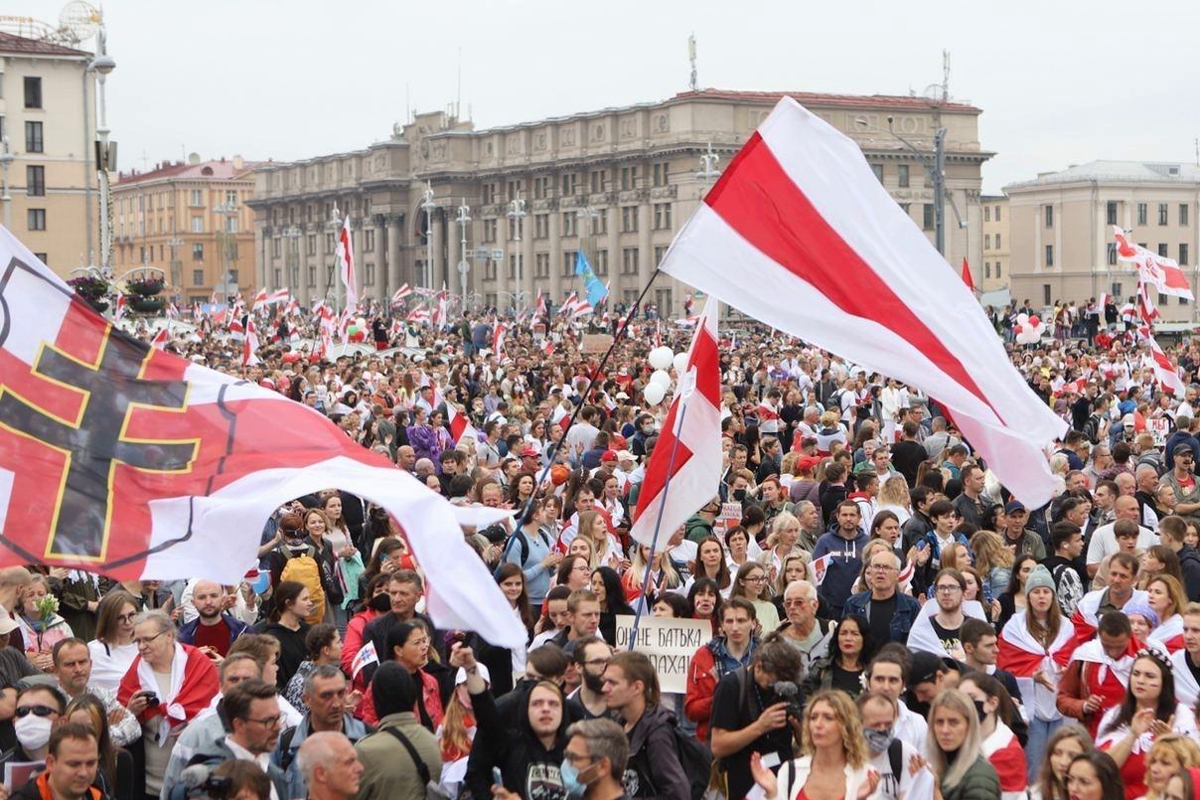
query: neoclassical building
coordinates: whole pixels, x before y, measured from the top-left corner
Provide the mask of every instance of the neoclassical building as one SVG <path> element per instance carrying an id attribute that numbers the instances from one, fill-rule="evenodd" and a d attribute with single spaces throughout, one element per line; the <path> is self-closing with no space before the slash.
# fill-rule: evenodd
<path id="1" fill-rule="evenodd" d="M 350 214 L 361 296 L 387 298 L 403 283 L 468 292 L 470 302 L 504 307 L 527 304 L 540 288 L 556 302 L 582 286 L 573 269 L 581 247 L 599 278 L 610 283 L 613 301 L 633 301 L 716 175 L 770 111 L 782 93 L 704 90 L 682 93 L 666 100 L 480 130 L 446 112 L 418 114 L 410 124 L 395 125 L 391 137 L 358 151 L 294 162 L 262 164 L 255 172 L 255 256 L 258 283 L 272 289 L 287 286 L 305 304 L 318 297 L 336 298 L 333 269 L 338 215 Z M 978 272 L 982 258 L 980 167 L 991 155 L 978 142 L 978 107 L 917 97 L 863 96 L 790 93 L 795 99 L 857 141 L 891 195 L 933 239 L 933 189 L 920 159 L 889 132 L 889 123 L 931 163 L 934 134 L 939 127 L 947 128 L 946 143 L 946 255 L 955 276 L 964 255 Z M 678 314 L 687 288 L 660 274 L 648 298 L 667 313 Z M 715 164 L 701 160 L 707 152 L 720 157 Z M 458 222 L 465 204 L 470 222 Z"/>

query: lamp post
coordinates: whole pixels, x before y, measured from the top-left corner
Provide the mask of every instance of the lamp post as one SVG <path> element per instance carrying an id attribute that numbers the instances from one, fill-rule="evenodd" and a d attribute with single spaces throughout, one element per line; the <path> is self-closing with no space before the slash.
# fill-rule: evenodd
<path id="1" fill-rule="evenodd" d="M 705 152 L 701 154 L 700 158 L 702 169 L 696 173 L 696 178 L 706 185 L 715 182 L 715 179 L 721 175 L 721 171 L 716 167 L 720 160 L 719 155 L 714 151 L 711 143 L 709 143 Z"/>
<path id="2" fill-rule="evenodd" d="M 337 246 L 336 242 L 342 225 L 342 215 L 335 202 L 331 212 L 330 219 L 325 225 L 335 238 L 335 260 L 331 273 L 331 281 L 334 294 L 334 311 L 340 314 L 341 298 L 341 287 L 340 266 L 337 262 L 336 256 Z"/>
<path id="3" fill-rule="evenodd" d="M 99 119 L 96 131 L 96 155 L 100 202 L 100 222 L 101 268 L 107 275 L 111 270 L 111 254 L 113 243 L 113 227 L 111 218 L 109 172 L 116 167 L 115 143 L 109 144 L 106 114 L 106 79 L 115 67 L 115 61 L 107 53 L 105 27 L 100 25 L 97 36 L 97 53 L 86 67 L 88 71 L 96 73 L 98 84 L 97 109 Z"/>
<path id="4" fill-rule="evenodd" d="M 522 285 L 522 262 L 520 253 L 521 233 L 524 219 L 527 215 L 525 202 L 518 191 L 516 198 L 509 203 L 510 207 L 507 216 L 512 222 L 514 230 L 513 240 L 517 245 L 514 249 L 513 261 L 516 284 L 514 294 L 514 301 L 517 306 L 521 305 Z"/>
<path id="5" fill-rule="evenodd" d="M 285 228 L 282 235 L 287 240 L 286 263 L 290 284 L 296 292 L 300 293 L 300 284 L 298 268 L 299 264 L 298 251 L 298 242 L 302 235 L 300 229 L 293 224 Z"/>
<path id="6" fill-rule="evenodd" d="M 0 142 L 0 171 L 2 171 L 2 187 L 0 187 L 0 200 L 3 204 L 3 222 L 5 228 L 11 230 L 12 226 L 11 211 L 12 199 L 9 188 L 9 172 L 10 166 L 15 157 L 10 150 L 8 139 L 6 135 Z"/>
<path id="7" fill-rule="evenodd" d="M 218 285 L 226 303 L 229 296 L 237 291 L 238 281 L 232 280 L 232 291 L 230 287 L 231 279 L 231 256 L 229 220 L 234 220 L 233 228 L 234 241 L 236 245 L 236 221 L 240 213 L 240 207 L 235 203 L 222 202 L 213 207 L 213 211 L 221 220 L 221 227 L 217 235 L 222 249 L 222 276 Z"/>
<path id="8" fill-rule="evenodd" d="M 935 246 L 939 253 L 945 255 L 944 208 L 945 199 L 944 172 L 944 145 L 946 128 L 938 128 L 934 137 L 934 157 L 932 165 L 927 157 L 906 139 L 893 130 L 893 117 L 889 116 L 887 120 L 889 133 L 908 148 L 920 161 L 931 181 L 934 193 L 934 212 Z"/>
<path id="9" fill-rule="evenodd" d="M 434 200 L 434 194 L 431 183 L 427 181 L 425 190 L 423 194 L 423 201 L 420 206 L 426 213 L 426 259 L 421 278 L 421 285 L 425 288 L 432 288 L 433 274 L 433 254 L 432 223 L 433 213 L 438 207 Z"/>
<path id="10" fill-rule="evenodd" d="M 463 312 L 467 310 L 467 303 L 468 289 L 467 278 L 470 268 L 467 258 L 466 250 L 467 234 L 467 225 L 472 221 L 469 215 L 470 209 L 463 197 L 457 211 L 456 223 L 460 226 L 460 258 L 457 268 L 460 276 Z"/>

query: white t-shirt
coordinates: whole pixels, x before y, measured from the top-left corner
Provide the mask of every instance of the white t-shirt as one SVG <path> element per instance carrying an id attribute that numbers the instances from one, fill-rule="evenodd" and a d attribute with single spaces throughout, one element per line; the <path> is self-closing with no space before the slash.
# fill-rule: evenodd
<path id="1" fill-rule="evenodd" d="M 1117 552 L 1118 548 L 1114 531 L 1115 522 L 1098 527 L 1093 533 L 1087 553 L 1086 564 L 1098 564 L 1108 555 Z M 1160 543 L 1159 535 L 1150 529 L 1139 525 L 1139 533 L 1137 548 L 1144 550 Z"/>

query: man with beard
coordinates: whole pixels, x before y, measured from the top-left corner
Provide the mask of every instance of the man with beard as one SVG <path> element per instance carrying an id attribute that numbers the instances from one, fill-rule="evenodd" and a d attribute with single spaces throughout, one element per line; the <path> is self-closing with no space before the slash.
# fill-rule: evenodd
<path id="1" fill-rule="evenodd" d="M 577 690 L 568 695 L 567 700 L 568 715 L 573 720 L 600 718 L 611 718 L 603 692 L 603 673 L 613 653 L 613 648 L 597 636 L 588 636 L 576 641 L 572 657 L 582 680 Z"/>
<path id="2" fill-rule="evenodd" d="M 225 593 L 221 585 L 213 581 L 199 580 L 193 588 L 192 602 L 198 614 L 197 618 L 181 627 L 178 637 L 180 643 L 195 646 L 210 656 L 224 657 L 228 652 L 232 642 L 249 627 L 224 609 Z"/>

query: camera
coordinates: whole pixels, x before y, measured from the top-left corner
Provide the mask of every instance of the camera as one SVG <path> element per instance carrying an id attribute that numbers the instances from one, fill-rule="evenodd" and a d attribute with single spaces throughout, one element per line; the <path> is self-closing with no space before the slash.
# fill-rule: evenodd
<path id="1" fill-rule="evenodd" d="M 778 681 L 772 684 L 772 691 L 779 700 L 785 702 L 788 716 L 798 721 L 802 719 L 803 708 L 799 701 L 801 694 L 798 685 L 791 681 Z"/>
<path id="2" fill-rule="evenodd" d="M 185 798 L 210 798 L 214 800 L 226 800 L 232 787 L 232 779 L 227 776 L 218 776 L 213 774 L 214 764 L 206 763 L 201 763 L 185 767 L 180 776 L 180 782 L 172 789 L 171 800 L 185 800 Z"/>
<path id="3" fill-rule="evenodd" d="M 156 693 L 147 691 L 142 694 L 147 699 L 147 707 L 150 708 L 157 707 L 161 702 Z"/>

